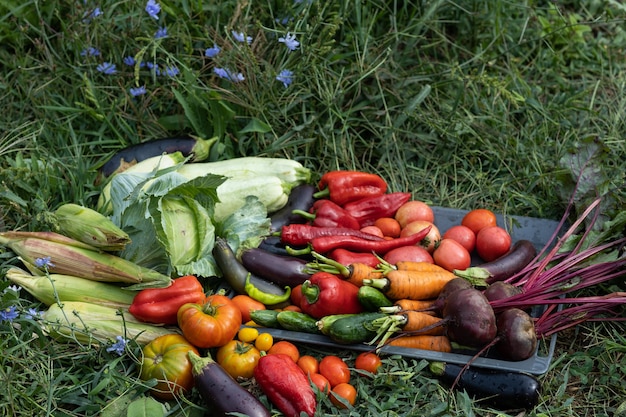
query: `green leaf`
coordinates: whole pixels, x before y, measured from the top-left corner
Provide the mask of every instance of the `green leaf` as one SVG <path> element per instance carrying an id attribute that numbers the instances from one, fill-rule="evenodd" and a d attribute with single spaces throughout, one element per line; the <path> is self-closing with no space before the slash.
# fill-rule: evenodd
<path id="1" fill-rule="evenodd" d="M 142 397 L 129 404 L 127 412 L 127 417 L 161 417 L 166 415 L 166 410 L 164 405 L 155 399 L 151 397 Z"/>
<path id="2" fill-rule="evenodd" d="M 264 122 L 256 118 L 252 118 L 246 126 L 239 132 L 240 134 L 249 133 L 267 133 L 271 131 L 271 126 Z"/>
<path id="3" fill-rule="evenodd" d="M 256 247 L 260 242 L 260 238 L 269 234 L 270 226 L 270 220 L 267 215 L 267 211 L 265 206 L 255 195 L 246 197 L 244 205 L 216 226 L 217 234 L 227 240 L 235 254 L 243 244 L 247 247 Z"/>

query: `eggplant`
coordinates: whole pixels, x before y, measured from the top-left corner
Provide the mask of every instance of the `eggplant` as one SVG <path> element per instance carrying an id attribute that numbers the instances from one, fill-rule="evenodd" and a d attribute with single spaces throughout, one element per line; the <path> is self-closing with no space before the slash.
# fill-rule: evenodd
<path id="1" fill-rule="evenodd" d="M 272 214 L 270 218 L 271 222 L 270 228 L 271 232 L 278 232 L 284 225 L 296 223 L 304 223 L 308 220 L 304 217 L 293 213 L 294 210 L 308 211 L 312 206 L 315 201 L 313 195 L 316 191 L 316 187 L 314 185 L 306 184 L 302 184 L 293 188 L 290 192 L 286 205 L 282 208 Z"/>
<path id="2" fill-rule="evenodd" d="M 224 416 L 237 414 L 244 415 L 251 417 L 270 417 L 271 415 L 268 409 L 261 403 L 259 399 L 247 390 L 225 371 L 223 367 L 216 362 L 209 356 L 203 358 L 192 352 L 188 352 L 189 359 L 192 364 L 192 372 L 194 379 L 194 384 L 200 395 L 204 401 L 209 407 L 211 412 L 210 416 Z"/>
<path id="3" fill-rule="evenodd" d="M 307 261 L 291 256 L 278 255 L 259 248 L 252 248 L 243 251 L 241 255 L 241 261 L 244 267 L 253 274 L 279 285 L 285 285 L 294 287 L 302 283 L 311 277 L 310 273 L 306 272 L 307 268 Z"/>
<path id="4" fill-rule="evenodd" d="M 454 389 L 465 390 L 467 394 L 480 402 L 502 410 L 525 409 L 529 410 L 535 407 L 539 402 L 541 394 L 541 383 L 533 376 L 526 373 L 474 367 L 463 370 L 463 366 L 455 364 L 440 362 L 432 362 L 429 367 L 430 371 L 448 386 L 452 386 L 461 372 L 463 372 Z"/>

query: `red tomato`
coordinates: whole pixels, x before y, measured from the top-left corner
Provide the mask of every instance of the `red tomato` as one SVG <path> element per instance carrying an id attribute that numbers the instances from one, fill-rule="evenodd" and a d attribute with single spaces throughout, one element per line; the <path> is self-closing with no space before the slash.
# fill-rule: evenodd
<path id="1" fill-rule="evenodd" d="M 470 253 L 475 249 L 476 241 L 476 235 L 469 227 L 461 225 L 455 225 L 446 230 L 446 231 L 442 236 L 443 239 L 448 238 L 452 239 L 456 241 L 466 248 Z"/>
<path id="2" fill-rule="evenodd" d="M 206 348 L 221 347 L 233 339 L 239 330 L 242 323 L 242 319 L 241 312 L 235 303 L 225 295 L 215 294 L 207 297 L 202 304 L 188 303 L 181 306 L 178 312 L 178 324 L 185 338 L 195 346 L 201 348 Z"/>
<path id="3" fill-rule="evenodd" d="M 320 391 L 320 392 L 329 393 L 330 389 L 330 384 L 327 378 L 326 378 L 322 375 L 318 373 L 314 373 L 316 374 L 310 374 L 309 377 L 313 385 L 314 384 Z"/>
<path id="4" fill-rule="evenodd" d="M 395 218 L 399 223 L 402 228 L 412 222 L 420 220 L 423 221 L 434 222 L 434 213 L 431 207 L 427 204 L 421 201 L 412 200 L 404 204 L 396 211 Z"/>
<path id="5" fill-rule="evenodd" d="M 382 363 L 380 356 L 373 352 L 362 352 L 356 357 L 355 362 L 355 368 L 357 369 L 364 370 L 373 374 L 377 372 Z"/>
<path id="6" fill-rule="evenodd" d="M 354 405 L 356 401 L 357 393 L 356 388 L 352 385 L 348 383 L 340 383 L 332 388 L 330 398 L 332 403 L 339 408 L 348 408 L 345 404 L 338 399 L 341 398 L 346 401 L 352 406 Z"/>
<path id="7" fill-rule="evenodd" d="M 388 252 L 384 256 L 384 260 L 393 265 L 395 265 L 399 261 L 407 261 L 422 262 L 435 263 L 431 255 L 424 247 L 415 245 L 413 246 L 405 246 L 394 249 Z"/>
<path id="8" fill-rule="evenodd" d="M 427 227 L 431 227 L 430 231 L 426 236 L 419 244 L 432 253 L 434 249 L 437 242 L 441 239 L 441 235 L 439 229 L 431 222 L 418 220 L 410 223 L 405 226 L 402 230 L 400 236 L 403 237 L 412 235 L 421 231 Z"/>
<path id="9" fill-rule="evenodd" d="M 490 226 L 495 226 L 497 221 L 495 213 L 490 210 L 481 208 L 469 211 L 463 218 L 460 224 L 468 227 L 477 234 L 479 230 L 485 227 Z"/>
<path id="10" fill-rule="evenodd" d="M 433 253 L 433 258 L 436 264 L 449 271 L 452 271 L 456 269 L 461 270 L 468 268 L 471 264 L 471 254 L 459 243 L 452 239 L 442 239 Z"/>
<path id="11" fill-rule="evenodd" d="M 292 291 L 290 297 L 290 301 L 293 305 L 298 306 L 300 306 L 302 297 L 302 286 L 301 284 L 294 287 L 292 287 Z"/>
<path id="12" fill-rule="evenodd" d="M 372 225 L 368 226 L 365 226 L 360 229 L 361 232 L 371 234 L 379 237 L 383 237 L 385 236 L 381 229 L 379 227 Z"/>
<path id="13" fill-rule="evenodd" d="M 476 239 L 476 250 L 478 254 L 484 261 L 488 262 L 496 259 L 508 252 L 510 249 L 512 241 L 510 234 L 504 229 L 498 226 L 491 226 L 481 229 L 478 233 Z"/>
<path id="14" fill-rule="evenodd" d="M 350 371 L 348 366 L 340 357 L 333 355 L 328 355 L 323 357 L 319 363 L 319 373 L 326 377 L 330 383 L 331 387 L 333 387 L 341 383 L 347 383 L 350 379 Z"/>
<path id="15" fill-rule="evenodd" d="M 401 226 L 399 222 L 395 218 L 387 217 L 383 217 L 375 220 L 374 226 L 378 227 L 383 233 L 384 236 L 396 238 L 399 237 L 401 230 Z"/>
<path id="16" fill-rule="evenodd" d="M 242 317 L 242 322 L 245 323 L 251 321 L 250 315 L 250 311 L 255 310 L 265 310 L 266 306 L 262 303 L 244 294 L 240 294 L 235 296 L 231 299 L 237 306 L 240 309 Z"/>

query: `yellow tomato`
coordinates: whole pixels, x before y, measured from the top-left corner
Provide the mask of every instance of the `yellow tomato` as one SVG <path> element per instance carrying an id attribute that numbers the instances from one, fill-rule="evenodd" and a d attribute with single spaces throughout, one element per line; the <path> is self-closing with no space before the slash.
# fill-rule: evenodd
<path id="1" fill-rule="evenodd" d="M 255 347 L 260 351 L 265 351 L 267 352 L 273 345 L 273 336 L 269 333 L 262 333 L 257 336 L 257 337 L 255 341 Z"/>
<path id="2" fill-rule="evenodd" d="M 255 328 L 245 327 L 239 330 L 238 335 L 238 339 L 243 342 L 251 343 L 254 342 L 259 335 L 259 331 Z"/>

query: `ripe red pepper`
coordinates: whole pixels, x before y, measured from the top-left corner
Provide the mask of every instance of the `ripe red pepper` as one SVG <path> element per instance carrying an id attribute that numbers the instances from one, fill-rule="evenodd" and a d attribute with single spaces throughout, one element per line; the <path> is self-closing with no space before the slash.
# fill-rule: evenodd
<path id="1" fill-rule="evenodd" d="M 281 227 L 281 240 L 283 244 L 297 246 L 307 245 L 312 239 L 324 236 L 355 236 L 365 240 L 380 241 L 385 239 L 375 235 L 362 232 L 354 229 L 337 227 L 320 227 L 303 224 L 291 224 Z"/>
<path id="2" fill-rule="evenodd" d="M 373 225 L 376 219 L 384 217 L 393 217 L 399 208 L 411 198 L 411 193 L 395 192 L 372 197 L 369 197 L 345 204 L 343 208 L 354 218 L 359 222 L 360 227 Z"/>
<path id="3" fill-rule="evenodd" d="M 311 208 L 309 213 L 301 210 L 295 210 L 291 213 L 302 215 L 301 216 L 311 221 L 311 225 L 319 227 L 343 227 L 353 229 L 359 229 L 360 227 L 359 222 L 344 209 L 330 200 L 326 199 L 322 199 L 315 201 Z"/>
<path id="4" fill-rule="evenodd" d="M 303 312 L 317 319 L 330 315 L 359 313 L 365 311 L 358 298 L 358 294 L 359 288 L 355 285 L 332 274 L 325 272 L 317 272 L 311 276 L 311 278 L 303 283 L 301 288 L 302 296 L 300 306 Z"/>
<path id="5" fill-rule="evenodd" d="M 328 172 L 322 176 L 318 184 L 319 192 L 314 195 L 317 198 L 329 196 L 332 201 L 341 206 L 347 203 L 358 200 L 363 198 L 376 196 L 384 194 L 387 189 L 387 183 L 383 178 L 376 174 L 357 171 L 336 170 Z"/>
<path id="6" fill-rule="evenodd" d="M 138 319 L 144 322 L 159 324 L 177 324 L 177 317 L 178 309 L 183 305 L 187 303 L 201 303 L 206 297 L 202 285 L 195 276 L 190 275 L 174 279 L 171 285 L 165 288 L 144 289 L 138 292 L 129 308 L 129 312 Z"/>
<path id="7" fill-rule="evenodd" d="M 328 257 L 337 262 L 345 266 L 348 266 L 355 263 L 360 263 L 365 264 L 374 268 L 378 266 L 382 260 L 372 253 L 362 252 L 356 252 L 350 251 L 342 248 L 338 248 L 331 251 L 328 255 Z"/>
<path id="8" fill-rule="evenodd" d="M 299 417 L 303 412 L 308 416 L 313 417 L 316 411 L 317 403 L 316 397 L 308 378 L 300 367 L 287 354 L 273 353 L 261 357 L 254 370 L 254 377 L 259 386 L 273 404 L 287 417 Z"/>

